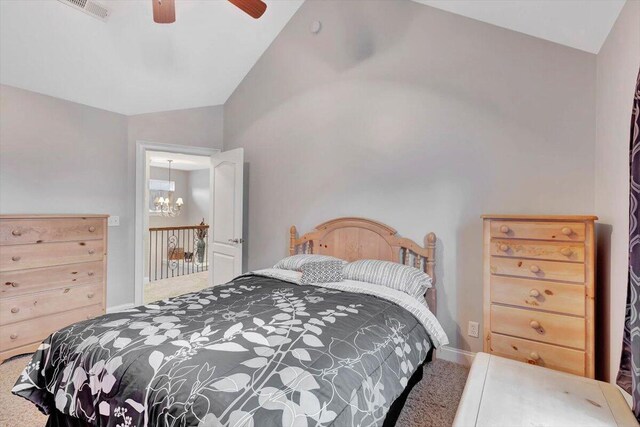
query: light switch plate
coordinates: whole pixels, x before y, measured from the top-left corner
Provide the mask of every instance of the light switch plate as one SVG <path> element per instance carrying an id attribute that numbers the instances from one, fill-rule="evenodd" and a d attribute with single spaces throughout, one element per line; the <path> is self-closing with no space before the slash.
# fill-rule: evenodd
<path id="1" fill-rule="evenodd" d="M 468 335 L 472 337 L 478 338 L 479 336 L 479 326 L 478 322 L 469 321 L 468 326 Z"/>
<path id="2" fill-rule="evenodd" d="M 118 226 L 120 225 L 120 220 L 119 216 L 109 216 L 108 221 L 108 225 L 109 227 Z"/>

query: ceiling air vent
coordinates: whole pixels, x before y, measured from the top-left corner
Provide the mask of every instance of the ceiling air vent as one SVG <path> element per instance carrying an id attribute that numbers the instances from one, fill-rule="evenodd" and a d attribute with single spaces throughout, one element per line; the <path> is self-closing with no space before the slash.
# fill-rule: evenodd
<path id="1" fill-rule="evenodd" d="M 57 0 L 61 2 L 87 14 L 93 17 L 101 20 L 106 21 L 110 14 L 110 10 L 104 6 L 95 1 L 91 0 Z"/>

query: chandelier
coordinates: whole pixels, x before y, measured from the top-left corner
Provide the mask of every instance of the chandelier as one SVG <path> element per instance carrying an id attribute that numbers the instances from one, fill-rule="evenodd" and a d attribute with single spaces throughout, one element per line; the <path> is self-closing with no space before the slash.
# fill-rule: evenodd
<path id="1" fill-rule="evenodd" d="M 161 196 L 154 200 L 154 204 L 157 212 L 166 217 L 175 217 L 180 215 L 182 207 L 184 203 L 182 197 L 178 197 L 174 204 L 172 201 L 171 172 L 171 165 L 174 160 L 168 160 L 169 166 L 168 193 L 166 198 Z"/>

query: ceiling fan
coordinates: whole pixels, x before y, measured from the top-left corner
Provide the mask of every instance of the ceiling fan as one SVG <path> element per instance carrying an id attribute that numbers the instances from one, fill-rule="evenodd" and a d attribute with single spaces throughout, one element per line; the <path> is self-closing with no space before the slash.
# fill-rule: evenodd
<path id="1" fill-rule="evenodd" d="M 175 22 L 175 0 L 152 0 L 153 8 L 153 16 L 154 22 L 164 24 Z M 260 18 L 266 10 L 267 6 L 262 0 L 227 0 L 255 19 Z"/>

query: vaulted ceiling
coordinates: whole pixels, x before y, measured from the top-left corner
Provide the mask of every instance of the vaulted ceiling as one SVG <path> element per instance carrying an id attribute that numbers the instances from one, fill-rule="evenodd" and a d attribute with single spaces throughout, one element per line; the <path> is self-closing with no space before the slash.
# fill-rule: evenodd
<path id="1" fill-rule="evenodd" d="M 160 25 L 153 22 L 151 0 L 96 0 L 111 9 L 111 15 L 105 23 L 55 0 L 0 0 L 0 83 L 9 85 L 128 115 L 223 104 L 305 0 L 266 0 L 269 9 L 260 20 L 253 20 L 226 0 L 176 0 L 176 24 Z M 593 53 L 598 52 L 624 4 L 623 0 L 413 0 L 430 6 Z M 360 1 L 356 0 L 306 0 L 311 1 Z"/>
<path id="2" fill-rule="evenodd" d="M 176 0 L 176 23 L 168 25 L 154 24 L 152 17 L 152 4 L 150 0 L 97 0 L 112 11 L 105 23 L 56 0 L 0 0 L 0 82 L 9 85 L 128 115 L 223 104 L 304 1 L 286 0 L 268 1 L 268 11 L 258 20 L 253 19 L 227 1 L 197 0 Z"/>
<path id="3" fill-rule="evenodd" d="M 463 0 L 414 0 L 414 1 L 498 26 L 592 53 L 598 53 L 626 1 L 624 0 Z"/>

